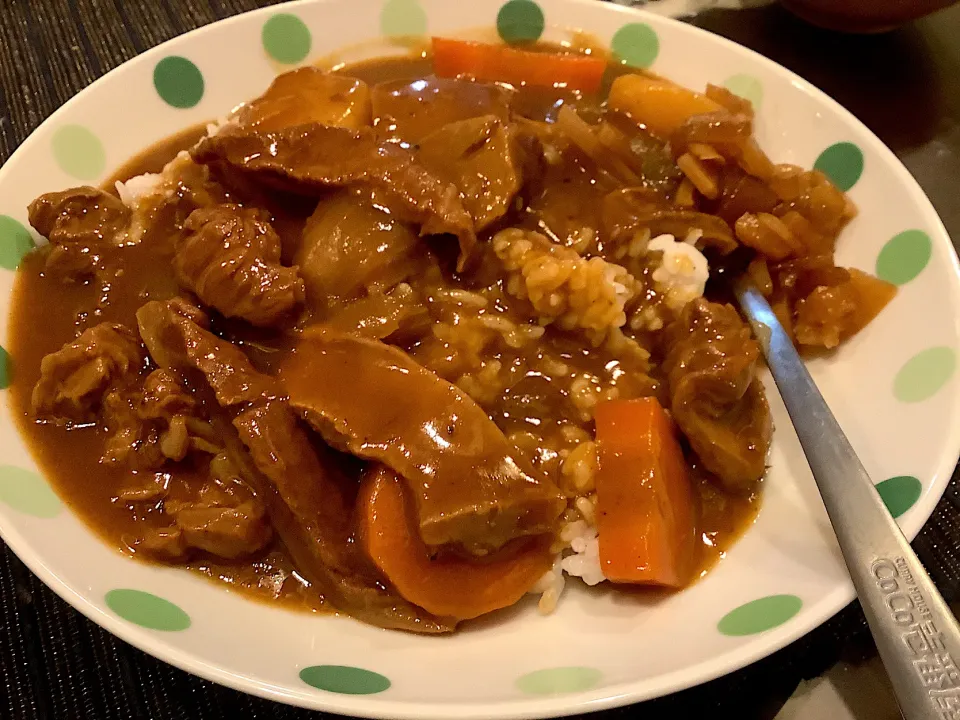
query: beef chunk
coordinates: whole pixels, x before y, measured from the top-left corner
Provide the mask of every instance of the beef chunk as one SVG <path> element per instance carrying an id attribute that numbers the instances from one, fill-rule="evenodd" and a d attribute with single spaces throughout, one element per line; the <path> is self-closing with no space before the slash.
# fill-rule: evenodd
<path id="1" fill-rule="evenodd" d="M 134 552 L 159 561 L 175 563 L 181 562 L 187 559 L 189 555 L 189 549 L 182 531 L 178 526 L 172 526 L 146 529 L 141 538 L 133 539 L 126 539 L 127 547 Z"/>
<path id="2" fill-rule="evenodd" d="M 770 413 L 763 387 L 755 372 L 760 349 L 747 328 L 733 307 L 697 299 L 687 304 L 678 320 L 667 328 L 667 353 L 663 363 L 667 376 L 673 417 L 707 470 L 714 474 L 727 489 L 744 492 L 751 490 L 763 475 L 772 432 Z"/>
<path id="3" fill-rule="evenodd" d="M 241 478 L 239 470 L 225 452 L 214 457 L 210 464 L 211 480 L 202 486 L 194 499 L 165 503 L 164 512 L 174 518 L 176 527 L 182 531 L 185 544 L 223 558 L 232 559 L 249 555 L 264 547 L 272 536 L 272 529 L 268 521 L 264 504 Z"/>
<path id="4" fill-rule="evenodd" d="M 101 462 L 110 464 L 119 463 L 136 470 L 146 470 L 159 468 L 165 460 L 159 444 L 160 431 L 156 423 L 145 420 L 138 412 L 141 395 L 137 389 L 110 390 L 104 397 L 98 421 L 106 434 Z"/>
<path id="5" fill-rule="evenodd" d="M 50 242 L 46 257 L 46 269 L 57 276 L 82 279 L 95 275 L 114 250 L 126 242 L 131 212 L 119 199 L 96 188 L 85 186 L 62 191 L 44 194 L 29 204 L 28 215 L 30 224 Z"/>
<path id="6" fill-rule="evenodd" d="M 196 491 L 174 500 L 166 499 L 163 504 L 163 517 L 170 519 L 173 524 L 148 530 L 138 541 L 131 543 L 131 549 L 161 561 L 181 562 L 198 550 L 229 560 L 248 556 L 263 548 L 272 538 L 272 529 L 267 519 L 265 506 L 240 477 L 239 470 L 226 453 L 221 453 L 210 461 L 210 479 Z M 160 493 L 144 493 L 134 501 L 154 502 L 167 496 L 166 489 L 161 488 Z"/>
<path id="7" fill-rule="evenodd" d="M 123 389 L 110 391 L 104 398 L 99 419 L 100 424 L 107 434 L 102 461 L 109 463 L 123 463 L 136 470 L 159 469 L 166 460 L 181 461 L 192 451 L 215 455 L 222 451 L 222 444 L 208 423 L 198 416 L 199 408 L 171 372 L 160 368 L 147 376 L 142 387 L 130 386 Z"/>
<path id="8" fill-rule="evenodd" d="M 506 214 L 523 183 L 521 148 L 515 131 L 493 114 L 447 124 L 424 138 L 420 144 L 420 157 L 426 165 L 441 176 L 449 179 L 460 190 L 464 205 L 472 217 L 477 231 L 483 230 Z"/>
<path id="9" fill-rule="evenodd" d="M 237 505 L 223 504 L 219 498 L 222 494 L 222 490 L 216 489 L 211 492 L 201 494 L 200 502 L 185 504 L 174 512 L 176 527 L 181 531 L 186 546 L 202 550 L 219 557 L 233 559 L 250 555 L 264 547 L 273 534 L 262 506 L 251 501 Z M 211 485 L 203 489 L 216 487 Z"/>
<path id="10" fill-rule="evenodd" d="M 510 104 L 516 91 L 502 85 L 462 81 L 454 79 L 429 77 L 412 82 L 405 80 L 384 82 L 374 86 L 371 92 L 372 109 L 377 130 L 385 138 L 399 139 L 412 144 L 420 142 L 423 138 L 447 124 L 479 116 L 493 116 L 505 121 L 510 117 Z"/>
<path id="11" fill-rule="evenodd" d="M 175 375 L 167 369 L 159 369 L 150 373 L 144 381 L 142 397 L 139 405 L 138 414 L 145 419 L 156 419 L 171 420 L 174 416 L 189 414 L 195 410 L 197 404 L 187 393 Z"/>
<path id="12" fill-rule="evenodd" d="M 177 241 L 174 266 L 179 282 L 194 293 L 206 304 L 217 309 L 225 316 L 242 318 L 258 326 L 274 325 L 290 315 L 303 299 L 303 283 L 296 269 L 280 265 L 281 244 L 263 211 L 230 204 L 222 204 L 196 210 L 187 218 L 183 233 Z"/>
<path id="13" fill-rule="evenodd" d="M 329 468 L 322 464 L 294 415 L 284 403 L 270 402 L 256 405 L 238 415 L 233 421 L 263 480 L 262 490 L 271 507 L 271 517 L 299 571 L 322 590 L 335 606 L 366 622 L 383 627 L 428 633 L 446 632 L 452 629 L 452 625 L 436 618 L 404 600 L 391 589 L 387 589 L 350 539 L 350 513 L 345 498 Z"/>
<path id="14" fill-rule="evenodd" d="M 168 369 L 198 369 L 206 378 L 221 406 L 230 411 L 240 410 L 232 422 L 253 460 L 241 469 L 244 479 L 264 504 L 271 523 L 292 556 L 299 571 L 318 587 L 336 608 L 374 625 L 418 632 L 446 632 L 453 628 L 409 603 L 385 585 L 351 540 L 350 510 L 334 465 L 323 461 L 284 400 L 278 399 L 274 380 L 257 372 L 240 349 L 198 326 L 169 303 L 153 301 L 137 312 L 140 331 L 156 363 Z"/>
<path id="15" fill-rule="evenodd" d="M 413 151 L 391 142 L 379 142 L 372 131 L 354 131 L 312 123 L 270 132 L 253 130 L 224 133 L 202 140 L 191 152 L 196 161 L 217 167 L 223 175 L 236 173 L 280 189 L 306 195 L 317 195 L 331 187 L 365 185 L 373 187 L 400 218 L 421 226 L 421 235 L 451 233 L 459 238 L 461 268 L 471 258 L 476 244 L 476 235 L 472 218 L 463 205 L 458 188 L 426 168 Z"/>
<path id="16" fill-rule="evenodd" d="M 307 332 L 278 373 L 293 406 L 329 442 L 359 456 L 383 462 L 404 477 L 416 501 L 421 536 L 428 545 L 457 544 L 471 552 L 486 553 L 517 537 L 550 532 L 565 503 L 552 483 L 534 473 L 481 408 L 454 387 L 420 365 L 398 348 L 352 335 L 320 330 Z"/>
<path id="17" fill-rule="evenodd" d="M 312 122 L 355 130 L 371 125 L 371 105 L 369 88 L 362 80 L 325 72 L 315 67 L 307 66 L 277 76 L 263 95 L 241 106 L 235 114 L 236 126 L 242 128 L 255 128 L 262 131 L 272 131 Z"/>
<path id="18" fill-rule="evenodd" d="M 39 418 L 61 422 L 83 422 L 95 419 L 105 391 L 126 375 L 139 373 L 144 361 L 144 356 L 138 336 L 122 325 L 111 323 L 102 323 L 83 332 L 77 339 L 43 358 L 41 365 L 41 375 L 31 394 L 33 410 Z"/>

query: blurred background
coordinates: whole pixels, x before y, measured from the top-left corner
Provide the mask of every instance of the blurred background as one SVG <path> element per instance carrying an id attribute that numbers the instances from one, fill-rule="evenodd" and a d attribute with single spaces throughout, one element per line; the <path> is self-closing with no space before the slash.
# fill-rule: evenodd
<path id="1" fill-rule="evenodd" d="M 675 16 L 747 46 L 794 71 L 842 103 L 892 148 L 929 196 L 955 241 L 960 237 L 960 7 L 947 0 L 614 0 L 622 5 L 640 5 L 656 13 Z M 274 720 L 320 720 L 323 716 L 237 693 L 181 672 L 121 642 L 78 614 L 40 583 L 0 541 L 0 717 L 21 720 L 229 720 L 260 718 Z M 53 111 L 92 81 L 133 56 L 176 35 L 241 12 L 273 4 L 277 0 L 0 0 L 0 163 Z M 899 715 L 858 605 L 854 603 L 823 626 L 770 657 L 727 677 L 650 703 L 592 716 L 590 720 L 625 720 L 641 714 L 651 720 L 726 716 L 753 720 L 895 720 Z M 956 477 L 913 546 L 954 609 L 960 600 L 960 485 Z"/>
<path id="2" fill-rule="evenodd" d="M 782 4 L 802 18 L 820 27 L 851 33 L 869 33 L 886 32 L 912 20 L 919 18 L 955 3 L 958 0 L 782 0 Z M 772 4 L 775 0 L 613 0 L 620 4 L 640 7 L 674 17 L 690 17 L 710 9 L 744 9 Z"/>

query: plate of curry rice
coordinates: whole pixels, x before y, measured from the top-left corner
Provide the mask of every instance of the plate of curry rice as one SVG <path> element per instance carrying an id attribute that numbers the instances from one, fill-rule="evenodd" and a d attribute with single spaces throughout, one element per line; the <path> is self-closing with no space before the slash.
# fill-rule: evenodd
<path id="1" fill-rule="evenodd" d="M 353 716 L 395 718 L 533 718 L 575 714 L 655 698 L 738 669 L 800 638 L 855 596 L 810 471 L 751 333 L 731 302 L 730 283 L 745 276 L 767 296 L 907 537 L 915 537 L 945 489 L 960 452 L 960 389 L 955 378 L 960 292 L 956 254 L 931 204 L 895 156 L 851 114 L 801 78 L 734 43 L 672 20 L 594 1 L 302 0 L 215 23 L 154 48 L 99 79 L 46 120 L 0 170 L 0 303 L 2 310 L 0 536 L 42 580 L 87 617 L 136 647 L 203 678 L 277 701 Z"/>

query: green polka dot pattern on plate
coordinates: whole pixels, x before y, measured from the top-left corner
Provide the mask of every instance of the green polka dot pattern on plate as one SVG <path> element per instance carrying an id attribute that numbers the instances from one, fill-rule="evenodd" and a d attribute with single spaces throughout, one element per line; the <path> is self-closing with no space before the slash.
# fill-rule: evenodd
<path id="1" fill-rule="evenodd" d="M 6 389 L 11 384 L 12 378 L 11 360 L 7 351 L 0 345 L 0 389 Z"/>
<path id="2" fill-rule="evenodd" d="M 295 15 L 287 13 L 278 13 L 269 18 L 262 28 L 261 38 L 264 49 L 268 56 L 280 63 L 287 64 L 294 64 L 303 61 L 309 54 L 312 43 L 312 37 L 310 31 L 304 22 Z"/>
<path id="3" fill-rule="evenodd" d="M 763 86 L 759 79 L 753 76 L 746 74 L 737 74 L 728 78 L 723 82 L 723 86 L 731 92 L 749 101 L 755 110 L 759 110 L 763 100 Z"/>
<path id="4" fill-rule="evenodd" d="M 931 397 L 949 381 L 956 368 L 956 353 L 951 348 L 941 346 L 926 349 L 918 353 L 907 361 L 896 374 L 893 385 L 894 395 L 899 401 L 911 403 L 923 401 Z"/>
<path id="5" fill-rule="evenodd" d="M 910 508 L 919 498 L 922 492 L 922 485 L 916 477 L 908 476 L 895 476 L 876 484 L 876 488 L 888 510 L 894 518 L 898 518 Z"/>
<path id="6" fill-rule="evenodd" d="M 896 285 L 903 285 L 917 277 L 927 265 L 930 259 L 932 251 L 932 241 L 928 234 L 920 230 L 912 229 L 901 232 L 887 242 L 881 250 L 876 262 L 876 275 L 880 278 Z"/>
<path id="7" fill-rule="evenodd" d="M 630 23 L 620 28 L 615 34 L 611 42 L 611 49 L 618 59 L 633 67 L 648 68 L 653 65 L 659 53 L 659 39 L 653 28 L 644 23 Z"/>
<path id="8" fill-rule="evenodd" d="M 380 20 L 381 33 L 388 37 L 397 38 L 421 36 L 427 34 L 427 15 L 418 0 L 389 0 L 384 5 L 381 11 Z"/>
<path id="9" fill-rule="evenodd" d="M 37 473 L 21 468 L 3 464 L 0 468 L 0 501 L 18 512 L 40 518 L 48 519 L 56 517 L 62 509 L 62 503 L 46 481 Z"/>
<path id="10" fill-rule="evenodd" d="M 573 666 L 542 669 L 522 676 L 516 680 L 516 686 L 522 693 L 534 695 L 550 695 L 586 691 L 596 686 L 602 678 L 602 672 L 594 668 Z"/>
<path id="11" fill-rule="evenodd" d="M 864 167 L 864 155 L 858 146 L 849 142 L 840 142 L 829 147 L 821 153 L 814 164 L 814 168 L 826 174 L 837 187 L 844 191 L 850 190 L 861 177 Z"/>
<path id="12" fill-rule="evenodd" d="M 299 674 L 301 680 L 312 687 L 322 690 L 341 694 L 360 695 L 366 695 L 384 692 L 392 686 L 388 678 L 378 673 L 360 668 L 350 666 L 332 665 L 318 665 L 304 668 Z"/>
<path id="13" fill-rule="evenodd" d="M 173 108 L 186 109 L 196 106 L 202 99 L 205 87 L 203 75 L 197 66 L 189 60 L 180 56 L 168 56 L 157 63 L 154 69 L 153 78 L 155 88 L 162 99 Z"/>
<path id="14" fill-rule="evenodd" d="M 7 215 L 0 215 L 0 267 L 10 270 L 16 270 L 23 256 L 34 247 L 34 241 L 29 231 L 17 220 Z"/>
<path id="15" fill-rule="evenodd" d="M 722 634 L 730 636 L 745 636 L 760 633 L 781 625 L 789 620 L 799 612 L 802 606 L 802 600 L 795 595 L 784 594 L 769 596 L 757 599 L 740 606 L 726 614 L 719 622 L 717 628 Z"/>
<path id="16" fill-rule="evenodd" d="M 543 11 L 533 0 L 510 0 L 500 8 L 497 17 L 497 30 L 499 35 L 504 42 L 513 43 L 534 42 L 539 39 L 544 30 L 545 22 Z"/>
<path id="17" fill-rule="evenodd" d="M 148 629 L 171 632 L 186 630 L 192 624 L 188 614 L 172 602 L 147 592 L 133 589 L 114 589 L 105 594 L 105 601 L 109 608 L 120 617 L 132 623 Z"/>
<path id="18" fill-rule="evenodd" d="M 85 182 L 94 181 L 103 173 L 106 165 L 106 157 L 104 147 L 100 139 L 89 129 L 80 125 L 71 124 L 62 126 L 55 131 L 52 140 L 52 149 L 55 160 L 63 171 L 74 178 Z"/>

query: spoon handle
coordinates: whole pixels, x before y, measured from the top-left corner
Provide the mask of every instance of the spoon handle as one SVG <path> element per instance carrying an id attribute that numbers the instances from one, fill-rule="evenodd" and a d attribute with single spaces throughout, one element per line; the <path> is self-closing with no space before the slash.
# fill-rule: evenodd
<path id="1" fill-rule="evenodd" d="M 738 300 L 764 352 L 815 479 L 882 660 L 890 678 L 903 716 L 908 720 L 960 720 L 960 626 L 883 503 L 875 487 L 768 303 L 755 287 L 741 283 L 736 289 Z"/>

